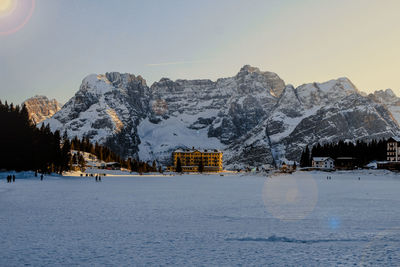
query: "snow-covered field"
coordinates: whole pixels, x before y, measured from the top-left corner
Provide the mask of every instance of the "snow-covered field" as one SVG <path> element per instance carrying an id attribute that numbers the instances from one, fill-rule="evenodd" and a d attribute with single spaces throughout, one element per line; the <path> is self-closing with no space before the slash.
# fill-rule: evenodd
<path id="1" fill-rule="evenodd" d="M 36 266 L 77 265 L 88 266 L 111 265 L 121 266 L 136 265 L 209 265 L 217 266 L 236 265 L 301 266 L 400 266 L 400 175 L 382 171 L 311 173 L 299 172 L 293 175 L 283 175 L 268 177 L 257 175 L 209 175 L 106 177 L 96 183 L 93 178 L 67 177 L 45 177 L 44 182 L 28 176 L 11 184 L 5 182 L 4 173 L 0 173 L 0 266 L 16 266 L 29 265 Z"/>

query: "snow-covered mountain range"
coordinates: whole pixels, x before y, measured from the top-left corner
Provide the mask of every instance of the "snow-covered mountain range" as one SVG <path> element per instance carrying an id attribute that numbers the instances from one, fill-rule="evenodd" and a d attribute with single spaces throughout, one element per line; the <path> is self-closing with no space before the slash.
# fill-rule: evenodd
<path id="1" fill-rule="evenodd" d="M 24 101 L 22 104 L 23 105 L 25 104 L 28 111 L 30 117 L 32 121 L 38 124 L 39 123 L 45 120 L 50 118 L 57 112 L 61 109 L 62 105 L 54 99 L 49 99 L 45 96 L 39 96 L 37 95 Z"/>
<path id="2" fill-rule="evenodd" d="M 102 75 L 89 75 L 84 79 L 78 92 L 52 117 L 44 122 L 49 124 L 52 130 L 67 131 L 69 136 L 88 137 L 94 142 L 106 144 L 126 157 L 139 157 L 143 160 L 156 160 L 168 165 L 172 150 L 183 147 L 210 148 L 218 148 L 224 151 L 224 160 L 227 167 L 254 166 L 279 163 L 282 159 L 298 160 L 303 147 L 320 142 L 381 138 L 399 134 L 400 101 L 391 90 L 379 91 L 372 95 L 367 96 L 359 91 L 346 77 L 322 83 L 305 84 L 296 88 L 286 84 L 277 74 L 270 72 L 263 72 L 256 68 L 246 65 L 234 77 L 211 80 L 172 80 L 164 78 L 149 87 L 141 76 L 113 72 Z"/>

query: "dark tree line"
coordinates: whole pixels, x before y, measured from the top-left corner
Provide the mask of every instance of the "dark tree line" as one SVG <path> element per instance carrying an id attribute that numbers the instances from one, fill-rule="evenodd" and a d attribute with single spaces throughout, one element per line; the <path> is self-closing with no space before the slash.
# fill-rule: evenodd
<path id="1" fill-rule="evenodd" d="M 319 144 L 313 146 L 310 150 L 307 146 L 303 151 L 300 160 L 301 167 L 307 167 L 311 166 L 313 156 L 314 157 L 330 157 L 336 160 L 339 157 L 350 157 L 354 158 L 358 166 L 363 166 L 369 163 L 374 160 L 381 161 L 386 160 L 386 150 L 387 140 L 372 140 L 371 142 L 357 141 L 356 143 L 340 141 L 337 143 L 328 143 L 323 145 Z"/>
<path id="2" fill-rule="evenodd" d="M 312 157 L 309 149 L 307 145 L 306 147 L 303 151 L 301 155 L 300 162 L 300 167 L 310 167 L 312 164 Z"/>
<path id="3" fill-rule="evenodd" d="M 72 150 L 76 150 L 79 152 L 85 152 L 90 153 L 96 156 L 99 160 L 107 162 L 117 162 L 123 165 L 125 161 L 117 154 L 112 151 L 107 147 L 100 145 L 96 142 L 95 144 L 92 144 L 89 139 L 89 138 L 84 137 L 81 141 L 79 138 L 75 137 L 71 140 L 71 148 Z M 66 136 L 66 133 L 64 133 L 64 136 Z"/>
<path id="4" fill-rule="evenodd" d="M 126 161 L 127 165 L 125 167 L 130 170 L 134 172 L 143 173 L 154 172 L 158 172 L 162 173 L 162 167 L 160 166 L 157 167 L 156 163 L 157 162 L 153 161 L 152 165 L 142 161 L 134 159 L 129 159 Z"/>
<path id="5" fill-rule="evenodd" d="M 161 166 L 157 167 L 155 160 L 152 165 L 137 159 L 130 159 L 124 160 L 117 154 L 107 147 L 97 144 L 92 144 L 87 137 L 81 140 L 76 137 L 70 140 L 65 132 L 62 138 L 59 131 L 51 132 L 49 125 L 43 125 L 39 128 L 30 120 L 28 112 L 25 106 L 15 106 L 6 102 L 3 104 L 0 100 L 0 123 L 1 127 L 0 136 L 0 169 L 8 170 L 25 171 L 31 170 L 46 173 L 54 172 L 59 173 L 70 170 L 73 164 L 84 165 L 84 160 L 81 152 L 87 152 L 93 154 L 100 160 L 107 162 L 118 162 L 121 166 L 133 171 L 142 173 L 147 172 L 162 172 Z M 78 150 L 77 154 L 73 156 L 70 150 Z"/>
<path id="6" fill-rule="evenodd" d="M 96 159 L 107 162 L 115 162 L 119 163 L 122 167 L 134 172 L 142 173 L 153 172 L 162 172 L 161 166 L 157 167 L 156 163 L 154 160 L 151 165 L 146 162 L 141 161 L 137 159 L 130 158 L 126 160 L 121 158 L 118 154 L 114 152 L 109 148 L 105 146 L 99 145 L 98 143 L 92 144 L 89 139 L 85 137 L 81 140 L 76 137 L 71 140 L 71 150 L 78 150 L 78 155 L 75 162 L 79 162 L 79 152 L 86 152 L 94 155 L 98 158 Z"/>
<path id="7" fill-rule="evenodd" d="M 69 169 L 70 150 L 62 140 L 59 132 L 51 132 L 49 126 L 36 127 L 29 118 L 28 112 L 25 106 L 15 106 L 12 104 L 8 105 L 6 101 L 4 105 L 0 100 L 0 123 L 1 127 L 0 136 L 0 146 L 1 150 L 0 157 L 0 169 L 23 171 L 32 170 L 48 173 L 49 172 L 55 172 L 60 173 Z"/>

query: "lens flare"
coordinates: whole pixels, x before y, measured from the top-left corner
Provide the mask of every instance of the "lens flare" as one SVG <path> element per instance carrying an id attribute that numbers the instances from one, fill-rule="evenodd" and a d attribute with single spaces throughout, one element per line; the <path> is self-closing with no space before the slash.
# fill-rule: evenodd
<path id="1" fill-rule="evenodd" d="M 266 180 L 263 189 L 263 200 L 266 208 L 271 215 L 276 218 L 285 221 L 301 220 L 308 216 L 314 209 L 318 200 L 318 187 L 313 177 L 307 173 L 297 173 L 294 175 L 272 176 L 272 178 Z"/>
<path id="2" fill-rule="evenodd" d="M 340 219 L 336 217 L 331 217 L 329 220 L 329 226 L 332 230 L 336 230 L 336 229 L 340 228 Z"/>
<path id="3" fill-rule="evenodd" d="M 16 0 L 0 0 L 0 16 L 6 16 L 12 13 L 15 8 L 16 4 Z"/>
<path id="4" fill-rule="evenodd" d="M 35 8 L 35 0 L 0 0 L 0 35 L 7 35 L 12 34 L 18 31 L 24 27 L 28 22 L 32 16 Z"/>

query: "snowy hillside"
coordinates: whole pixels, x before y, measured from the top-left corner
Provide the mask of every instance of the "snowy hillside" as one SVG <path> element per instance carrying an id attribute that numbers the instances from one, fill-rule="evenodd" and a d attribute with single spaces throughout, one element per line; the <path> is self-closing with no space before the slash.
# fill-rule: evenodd
<path id="1" fill-rule="evenodd" d="M 43 122 L 49 124 L 52 130 L 57 130 L 66 131 L 69 137 L 89 137 L 92 142 L 97 142 L 103 144 L 111 137 L 116 136 L 121 133 L 126 134 L 126 136 L 120 135 L 121 142 L 119 144 L 127 149 L 126 155 L 133 155 L 137 154 L 137 146 L 139 142 L 135 137 L 136 127 L 139 121 L 147 115 L 149 106 L 149 91 L 145 81 L 139 76 L 137 77 L 130 74 L 108 73 L 105 75 L 90 75 L 84 79 L 78 92 L 64 105 L 63 109 L 56 114 L 50 119 Z"/>
<path id="2" fill-rule="evenodd" d="M 345 77 L 320 84 L 316 83 L 303 85 L 296 88 L 292 86 L 287 86 L 270 116 L 261 123 L 245 137 L 230 148 L 235 151 L 241 151 L 227 163 L 234 164 L 243 159 L 245 164 L 255 164 L 259 159 L 245 156 L 250 153 L 247 149 L 252 148 L 256 151 L 263 151 L 264 157 L 268 157 L 276 163 L 284 159 L 298 160 L 303 149 L 307 145 L 319 143 L 336 142 L 340 140 L 354 141 L 364 139 L 383 138 L 395 135 L 399 132 L 399 126 L 388 109 L 384 106 L 366 97 L 362 96 L 355 86 Z"/>
<path id="3" fill-rule="evenodd" d="M 278 163 L 282 159 L 297 160 L 302 149 L 317 142 L 328 142 L 343 139 L 352 141 L 360 139 L 380 138 L 400 134 L 399 126 L 390 111 L 395 113 L 394 104 L 389 106 L 380 101 L 364 95 L 345 77 L 323 83 L 304 84 L 296 88 L 285 83 L 277 74 L 270 72 L 263 72 L 256 68 L 246 65 L 235 76 L 214 81 L 208 80 L 172 80 L 164 78 L 149 87 L 141 76 L 111 72 L 104 75 L 90 75 L 84 79 L 78 92 L 64 106 L 59 112 L 44 122 L 50 124 L 52 130 L 66 131 L 70 137 L 80 137 L 87 136 L 94 142 L 104 143 L 125 157 L 139 157 L 143 160 L 158 160 L 164 164 L 169 164 L 171 152 L 175 149 L 184 147 L 215 148 L 224 150 L 224 160 L 226 165 L 230 167 L 250 165 L 255 166 Z"/>

